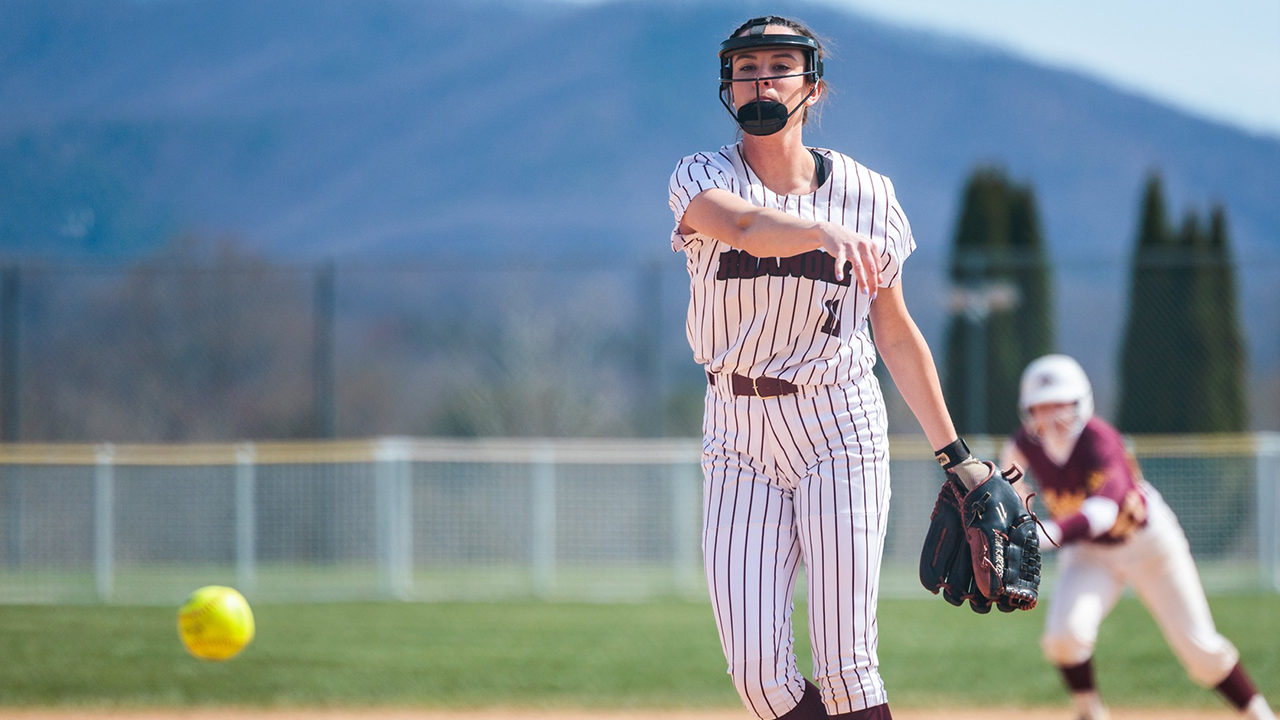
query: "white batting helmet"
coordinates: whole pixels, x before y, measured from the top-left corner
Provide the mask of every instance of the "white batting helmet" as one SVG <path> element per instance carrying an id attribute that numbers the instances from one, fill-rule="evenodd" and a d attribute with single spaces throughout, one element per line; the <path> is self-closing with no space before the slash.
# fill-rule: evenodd
<path id="1" fill-rule="evenodd" d="M 1069 424 L 1072 434 L 1078 433 L 1093 414 L 1094 408 L 1091 384 L 1086 373 L 1077 361 L 1069 356 L 1060 354 L 1051 354 L 1036 359 L 1028 365 L 1021 376 L 1019 406 L 1024 426 L 1033 433 L 1037 430 L 1032 426 L 1029 409 L 1036 405 L 1047 403 L 1071 403 L 1075 405 L 1073 421 Z"/>

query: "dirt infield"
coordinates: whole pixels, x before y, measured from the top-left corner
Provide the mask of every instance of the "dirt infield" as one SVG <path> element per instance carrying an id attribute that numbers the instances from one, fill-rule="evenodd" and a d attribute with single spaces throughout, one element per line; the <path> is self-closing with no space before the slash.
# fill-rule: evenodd
<path id="1" fill-rule="evenodd" d="M 745 711 L 659 711 L 508 710 L 456 711 L 394 709 L 329 710 L 325 709 L 129 710 L 102 711 L 79 709 L 57 710 L 50 709 L 28 710 L 0 709 L 0 720 L 126 720 L 247 720 L 251 718 L 269 720 L 751 720 Z M 895 720 L 989 720 L 996 717 L 1008 717 L 1020 720 L 1072 720 L 1073 715 L 1067 708 L 1025 710 L 964 708 L 960 709 L 894 710 Z M 1226 710 L 1194 710 L 1180 709 L 1134 710 L 1117 709 L 1112 711 L 1112 720 L 1227 720 L 1238 716 Z"/>

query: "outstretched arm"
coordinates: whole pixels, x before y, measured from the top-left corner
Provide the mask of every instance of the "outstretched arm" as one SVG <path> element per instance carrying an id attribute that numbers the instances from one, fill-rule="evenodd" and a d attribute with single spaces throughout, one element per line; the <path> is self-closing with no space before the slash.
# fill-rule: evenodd
<path id="1" fill-rule="evenodd" d="M 923 430 L 931 446 L 940 454 L 945 450 L 949 455 L 954 448 L 963 447 L 946 406 L 931 351 L 906 307 L 901 285 L 882 289 L 872 304 L 869 317 L 877 350 L 884 361 L 895 383 Z M 954 465 L 949 469 L 971 490 L 992 475 L 992 467 L 969 456 L 950 458 Z"/>
<path id="2" fill-rule="evenodd" d="M 711 188 L 698 194 L 689 203 L 681 220 L 679 230 L 682 234 L 701 233 L 758 257 L 790 257 L 819 248 L 834 257 L 837 278 L 842 279 L 846 262 L 853 262 L 852 280 L 866 293 L 874 294 L 880 282 L 880 270 L 874 244 L 870 239 L 836 223 L 803 219 L 777 210 L 758 207 L 723 189 Z"/>

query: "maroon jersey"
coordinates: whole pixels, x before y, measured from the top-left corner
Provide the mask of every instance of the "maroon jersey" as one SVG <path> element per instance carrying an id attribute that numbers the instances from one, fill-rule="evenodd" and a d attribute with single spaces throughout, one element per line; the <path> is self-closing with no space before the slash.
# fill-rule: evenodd
<path id="1" fill-rule="evenodd" d="M 1113 529 L 1093 540 L 1104 542 L 1116 542 L 1126 538 L 1147 521 L 1145 500 L 1137 485 L 1141 477 L 1136 461 L 1126 449 L 1120 433 L 1106 422 L 1095 417 L 1087 422 L 1065 464 L 1059 466 L 1048 457 L 1042 444 L 1023 428 L 1019 428 L 1013 439 L 1016 447 L 1026 460 L 1040 492 L 1039 496 L 1055 521 L 1061 524 L 1077 515 L 1085 499 L 1093 495 L 1108 498 L 1119 504 L 1120 512 Z"/>

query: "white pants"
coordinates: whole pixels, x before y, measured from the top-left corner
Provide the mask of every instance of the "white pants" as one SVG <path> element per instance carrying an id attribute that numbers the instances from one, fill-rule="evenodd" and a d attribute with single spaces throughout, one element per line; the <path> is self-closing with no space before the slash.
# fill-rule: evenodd
<path id="1" fill-rule="evenodd" d="M 1162 633 L 1192 680 L 1204 688 L 1219 685 L 1239 660 L 1237 649 L 1217 631 L 1185 536 L 1173 512 L 1151 485 L 1142 485 L 1148 507 L 1148 523 L 1125 542 L 1113 545 L 1081 542 L 1062 551 L 1059 574 L 1048 608 L 1042 648 L 1048 660 L 1059 666 L 1077 665 L 1092 657 L 1100 624 L 1116 603 L 1125 586 L 1130 585 L 1156 621 Z"/>
<path id="2" fill-rule="evenodd" d="M 793 650 L 792 601 L 799 563 L 805 562 L 815 680 L 829 714 L 847 713 L 887 702 L 878 669 L 876 609 L 889 499 L 888 450 L 882 398 L 873 377 L 859 386 L 806 388 L 793 395 L 774 398 L 734 397 L 722 387 L 708 387 L 704 425 L 705 508 L 703 546 L 707 581 L 728 670 L 746 707 L 765 720 L 785 714 L 799 702 L 805 687 Z"/>

